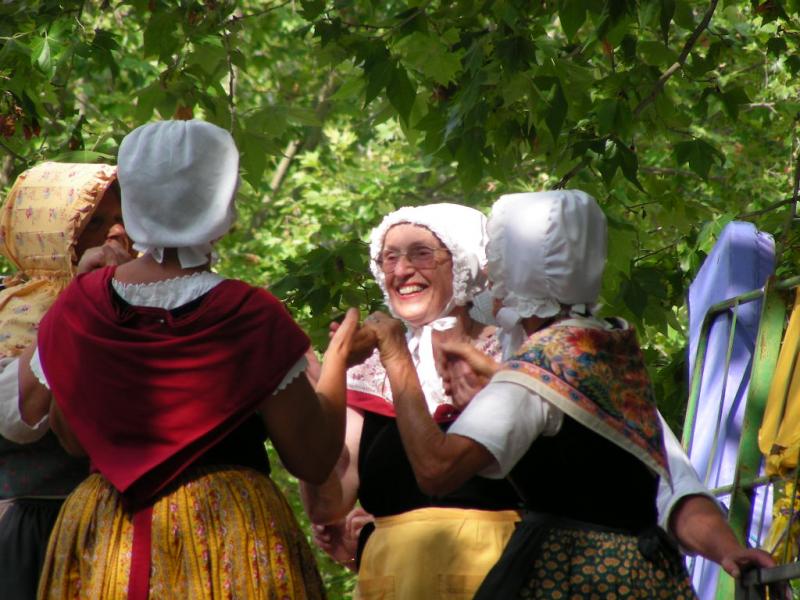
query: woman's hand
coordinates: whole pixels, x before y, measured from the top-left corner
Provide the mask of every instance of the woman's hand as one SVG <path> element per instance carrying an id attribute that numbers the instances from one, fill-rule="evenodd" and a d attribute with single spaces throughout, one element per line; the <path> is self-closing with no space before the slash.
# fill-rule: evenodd
<path id="1" fill-rule="evenodd" d="M 348 368 L 359 364 L 365 361 L 372 353 L 377 346 L 377 340 L 373 330 L 359 327 L 354 334 L 347 359 L 347 364 Z M 329 336 L 331 339 L 342 325 L 334 321 L 329 325 Z"/>
<path id="2" fill-rule="evenodd" d="M 349 308 L 342 323 L 332 332 L 328 347 L 323 358 L 323 364 L 329 361 L 341 361 L 342 365 L 346 366 L 351 351 L 359 329 L 358 323 L 359 317 L 358 309 L 353 308 Z"/>
<path id="3" fill-rule="evenodd" d="M 355 508 L 342 520 L 336 523 L 324 525 L 312 524 L 312 533 L 315 543 L 335 561 L 351 570 L 356 571 L 355 557 L 360 533 L 366 524 L 374 520 L 372 516 L 361 508 Z"/>
<path id="4" fill-rule="evenodd" d="M 89 272 L 106 266 L 115 265 L 121 265 L 133 259 L 127 247 L 115 239 L 109 239 L 103 245 L 90 248 L 86 250 L 80 258 L 77 267 L 77 274 Z"/>
<path id="5" fill-rule="evenodd" d="M 471 369 L 475 376 L 483 378 L 487 381 L 499 370 L 500 366 L 493 358 L 477 349 L 472 344 L 465 342 L 443 342 L 440 346 L 441 351 L 448 362 L 462 361 Z"/>
<path id="6" fill-rule="evenodd" d="M 393 318 L 381 312 L 375 312 L 368 316 L 364 322 L 362 328 L 373 333 L 380 353 L 382 363 L 386 365 L 387 361 L 393 361 L 400 357 L 405 357 L 408 353 L 405 328 L 401 321 Z"/>
<path id="7" fill-rule="evenodd" d="M 459 410 L 463 410 L 477 393 L 488 383 L 491 377 L 489 370 L 496 364 L 492 358 L 480 352 L 469 343 L 459 342 L 446 343 L 441 345 L 442 362 L 440 369 L 443 381 L 445 393 L 451 396 L 453 403 Z M 475 352 L 472 362 L 465 359 L 464 354 Z M 484 356 L 491 364 L 484 364 Z M 474 368 L 473 363 L 478 364 L 478 369 Z"/>

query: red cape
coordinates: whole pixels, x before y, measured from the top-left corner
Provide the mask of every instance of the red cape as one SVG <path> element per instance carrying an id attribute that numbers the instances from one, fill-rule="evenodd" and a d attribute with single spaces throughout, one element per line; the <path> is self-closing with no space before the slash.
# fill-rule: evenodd
<path id="1" fill-rule="evenodd" d="M 141 506 L 250 415 L 260 402 L 271 395 L 288 371 L 309 348 L 309 340 L 280 302 L 267 292 L 234 280 L 225 280 L 205 296 L 196 309 L 174 319 L 169 312 L 158 308 L 122 307 L 112 300 L 111 280 L 115 269 L 111 267 L 77 277 L 58 299 L 41 322 L 37 341 L 43 369 L 66 421 L 89 456 L 95 468 L 134 504 Z"/>

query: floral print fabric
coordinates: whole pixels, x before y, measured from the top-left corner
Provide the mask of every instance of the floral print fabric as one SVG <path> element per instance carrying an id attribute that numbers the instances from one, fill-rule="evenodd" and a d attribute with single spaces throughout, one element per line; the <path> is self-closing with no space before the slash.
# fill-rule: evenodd
<path id="1" fill-rule="evenodd" d="M 0 358 L 16 356 L 35 339 L 37 326 L 42 316 L 75 274 L 75 243 L 106 191 L 116 179 L 116 167 L 99 164 L 80 164 L 47 162 L 36 166 L 21 174 L 10 191 L 0 211 L 0 252 L 18 268 L 19 272 L 3 281 L 4 288 L 0 293 Z"/>
<path id="2" fill-rule="evenodd" d="M 520 591 L 518 598 L 555 600 L 560 599 L 626 600 L 641 599 L 687 600 L 696 598 L 677 552 L 652 562 L 641 555 L 636 536 L 610 532 L 554 529 L 549 532 L 533 565 L 530 578 Z"/>
<path id="3" fill-rule="evenodd" d="M 173 489 L 155 502 L 152 521 L 151 570 L 149 597 L 153 599 L 190 598 L 194 600 L 247 599 L 284 600 L 325 598 L 322 584 L 307 542 L 282 494 L 268 477 L 251 469 L 228 467 L 190 469 Z M 121 497 L 101 475 L 95 474 L 84 481 L 66 501 L 52 534 L 39 588 L 39 598 L 65 599 L 102 598 L 106 600 L 122 600 L 127 597 L 133 533 L 132 514 L 123 507 Z"/>

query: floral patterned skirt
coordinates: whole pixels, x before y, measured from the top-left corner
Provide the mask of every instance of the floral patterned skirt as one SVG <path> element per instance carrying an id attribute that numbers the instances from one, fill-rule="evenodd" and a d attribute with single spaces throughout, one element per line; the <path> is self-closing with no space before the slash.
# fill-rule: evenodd
<path id="1" fill-rule="evenodd" d="M 695 600 L 695 595 L 679 554 L 670 555 L 662 554 L 654 560 L 645 558 L 641 552 L 638 538 L 631 535 L 594 531 L 552 529 L 543 542 L 538 556 L 534 561 L 527 582 L 520 591 L 519 598 L 584 600 L 636 599 Z"/>
<path id="2" fill-rule="evenodd" d="M 307 542 L 282 494 L 268 477 L 254 470 L 235 467 L 198 467 L 189 470 L 169 492 L 158 499 L 153 506 L 150 587 L 150 599 L 179 598 L 199 600 L 245 598 L 250 599 L 311 599 L 324 598 L 321 580 Z M 52 534 L 39 586 L 39 598 L 123 600 L 127 597 L 133 530 L 131 513 L 123 508 L 121 495 L 100 475 L 95 473 L 85 480 L 66 500 Z"/>
<path id="3" fill-rule="evenodd" d="M 637 534 L 603 526 L 535 512 L 526 512 L 510 539 L 501 557 L 489 572 L 474 596 L 474 600 L 518 599 L 621 600 L 656 599 L 693 600 L 697 598 L 689 580 L 683 561 L 672 540 L 654 524 Z"/>

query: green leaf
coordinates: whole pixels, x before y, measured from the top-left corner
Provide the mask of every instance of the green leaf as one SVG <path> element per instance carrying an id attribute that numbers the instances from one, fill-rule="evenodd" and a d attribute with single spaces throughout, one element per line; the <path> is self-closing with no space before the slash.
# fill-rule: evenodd
<path id="1" fill-rule="evenodd" d="M 655 66 L 666 66 L 671 65 L 677 61 L 678 57 L 677 53 L 673 50 L 660 42 L 650 41 L 640 41 L 637 47 L 641 56 L 643 61 L 647 64 Z"/>
<path id="2" fill-rule="evenodd" d="M 681 142 L 674 145 L 674 154 L 678 165 L 688 164 L 691 170 L 698 174 L 702 179 L 707 179 L 711 167 L 716 160 L 722 165 L 725 159 L 723 154 L 704 140 L 697 139 L 691 141 Z"/>
<path id="3" fill-rule="evenodd" d="M 627 137 L 630 129 L 632 118 L 632 114 L 626 100 L 604 99 L 598 103 L 596 111 L 598 126 L 598 133 L 601 137 L 613 134 L 620 137 Z"/>
<path id="4" fill-rule="evenodd" d="M 294 105 L 288 105 L 290 106 L 283 107 L 286 117 L 292 121 L 301 125 L 316 127 L 320 127 L 322 124 L 319 118 L 316 114 L 314 110 Z"/>
<path id="5" fill-rule="evenodd" d="M 627 279 L 623 285 L 623 300 L 625 304 L 632 313 L 641 319 L 643 316 L 648 304 L 648 291 L 640 285 L 635 279 Z"/>
<path id="6" fill-rule="evenodd" d="M 258 187 L 261 181 L 267 162 L 267 158 L 272 154 L 276 154 L 280 151 L 271 139 L 259 133 L 244 130 L 237 138 L 237 144 L 241 152 L 240 163 L 243 170 L 243 178 L 254 187 Z"/>
<path id="7" fill-rule="evenodd" d="M 51 160 L 63 162 L 80 163 L 91 163 L 112 162 L 116 159 L 113 155 L 94 151 L 78 150 L 80 151 L 72 151 L 61 153 L 52 157 Z"/>
<path id="8" fill-rule="evenodd" d="M 796 55 L 790 55 L 786 60 L 786 64 L 789 68 L 792 74 L 793 75 L 797 75 L 798 72 L 800 72 L 800 56 Z"/>
<path id="9" fill-rule="evenodd" d="M 369 104 L 390 82 L 393 74 L 393 67 L 387 57 L 381 56 L 372 56 L 366 60 L 363 67 L 367 80 L 367 84 L 365 94 L 365 106 Z"/>
<path id="10" fill-rule="evenodd" d="M 608 224 L 609 232 L 607 237 L 608 241 L 608 249 L 607 270 L 611 277 L 623 275 L 626 276 L 630 274 L 631 267 L 631 263 L 637 252 L 638 240 L 636 229 L 628 223 L 618 220 L 612 214 L 608 220 Z"/>
<path id="11" fill-rule="evenodd" d="M 177 47 L 178 43 L 175 36 L 178 19 L 177 15 L 172 12 L 162 11 L 158 11 L 153 13 L 144 31 L 143 37 L 144 57 L 152 56 L 156 56 L 166 61 Z"/>
<path id="12" fill-rule="evenodd" d="M 676 4 L 675 0 L 661 0 L 661 9 L 659 22 L 661 30 L 663 42 L 665 46 L 669 44 L 669 30 L 670 24 L 676 9 Z"/>
<path id="13" fill-rule="evenodd" d="M 780 56 L 788 51 L 788 47 L 786 41 L 783 37 L 773 37 L 768 41 L 766 45 L 768 52 L 769 52 L 776 56 Z"/>
<path id="14" fill-rule="evenodd" d="M 731 119 L 736 120 L 739 112 L 739 105 L 748 104 L 750 100 L 743 88 L 736 86 L 727 89 L 718 95 Z"/>
<path id="15" fill-rule="evenodd" d="M 320 15 L 325 10 L 325 4 L 324 0 L 302 0 L 301 3 L 302 10 L 301 11 L 305 19 L 309 21 L 312 21 Z"/>
<path id="16" fill-rule="evenodd" d="M 220 67 L 220 63 L 226 63 L 227 59 L 227 54 L 220 39 L 212 36 L 208 36 L 200 42 L 195 43 L 193 52 L 187 58 L 187 63 L 191 65 L 198 65 L 208 74 L 212 74 Z"/>
<path id="17" fill-rule="evenodd" d="M 481 179 L 484 167 L 481 152 L 482 144 L 477 143 L 473 136 L 465 136 L 462 140 L 456 155 L 458 163 L 457 172 L 462 185 L 467 189 L 472 189 Z"/>
<path id="18" fill-rule="evenodd" d="M 615 141 L 619 159 L 619 165 L 623 175 L 641 191 L 644 192 L 644 189 L 638 179 L 638 158 L 636 153 L 621 141 Z"/>
<path id="19" fill-rule="evenodd" d="M 440 85 L 446 85 L 455 79 L 456 74 L 461 70 L 461 57 L 463 51 L 453 51 L 439 39 L 426 33 L 414 32 L 400 40 L 395 48 L 402 57 L 404 62 Z"/>
<path id="20" fill-rule="evenodd" d="M 161 87 L 158 83 L 154 83 L 137 92 L 135 95 L 136 100 L 134 112 L 135 121 L 143 123 L 149 120 L 156 106 L 160 101 L 164 93 Z"/>
<path id="21" fill-rule="evenodd" d="M 40 49 L 36 58 L 36 65 L 43 74 L 50 74 L 52 67 L 50 45 L 46 35 L 42 41 L 41 49 Z"/>
<path id="22" fill-rule="evenodd" d="M 554 77 L 540 77 L 535 79 L 535 84 L 542 90 L 548 90 L 548 92 L 542 95 L 546 102 L 544 114 L 544 120 L 553 137 L 557 138 L 567 114 L 567 103 L 559 79 Z"/>
<path id="23" fill-rule="evenodd" d="M 565 34 L 569 40 L 573 40 L 577 32 L 586 20 L 587 6 L 586 0 L 562 0 L 559 4 L 559 8 L 558 13 L 560 22 Z"/>
<path id="24" fill-rule="evenodd" d="M 682 28 L 690 31 L 694 29 L 696 25 L 695 16 L 692 8 L 686 0 L 675 0 L 675 7 L 673 17 L 674 22 Z"/>
<path id="25" fill-rule="evenodd" d="M 416 90 L 408 76 L 406 70 L 398 66 L 393 69 L 393 71 L 390 82 L 387 86 L 387 95 L 390 102 L 403 120 L 407 122 L 412 109 L 416 95 Z"/>

